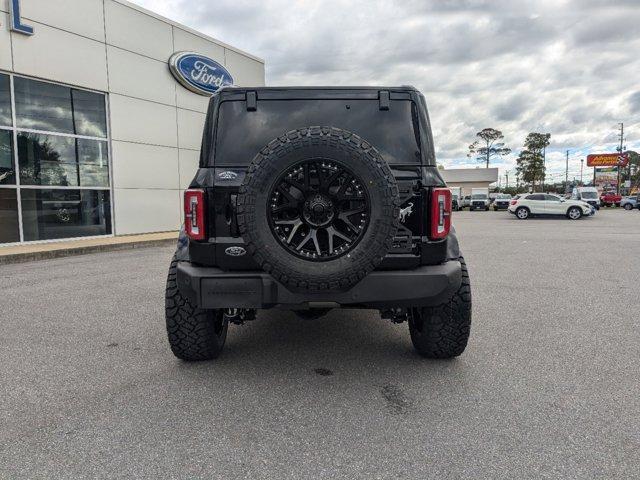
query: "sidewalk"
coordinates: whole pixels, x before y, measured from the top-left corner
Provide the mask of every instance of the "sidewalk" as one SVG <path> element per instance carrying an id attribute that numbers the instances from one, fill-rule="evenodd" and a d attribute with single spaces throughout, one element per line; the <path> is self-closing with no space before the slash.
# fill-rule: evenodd
<path id="1" fill-rule="evenodd" d="M 47 243 L 0 247 L 0 265 L 69 256 L 101 252 L 122 250 L 158 246 L 171 245 L 177 243 L 178 231 L 169 232 L 88 239 Z"/>

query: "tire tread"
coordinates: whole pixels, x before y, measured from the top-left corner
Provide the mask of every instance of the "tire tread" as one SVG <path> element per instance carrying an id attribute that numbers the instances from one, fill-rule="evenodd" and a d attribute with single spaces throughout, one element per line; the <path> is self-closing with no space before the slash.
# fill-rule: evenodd
<path id="1" fill-rule="evenodd" d="M 275 139 L 262 149 L 250 164 L 244 181 L 240 188 L 237 203 L 237 213 L 238 227 L 249 252 L 260 267 L 280 282 L 295 290 L 310 291 L 339 291 L 355 284 L 374 270 L 382 261 L 392 246 L 399 224 L 400 199 L 397 184 L 389 166 L 374 147 L 355 134 L 335 127 L 323 126 L 312 126 L 290 131 Z M 361 159 L 376 177 L 375 194 L 381 196 L 385 215 L 383 220 L 369 226 L 372 231 L 367 250 L 357 254 L 351 251 L 351 264 L 331 273 L 324 269 L 318 273 L 309 267 L 294 269 L 284 263 L 278 255 L 269 254 L 255 221 L 257 192 L 275 176 L 280 174 L 278 159 L 300 148 L 319 145 L 332 147 L 346 151 L 354 159 Z"/>
<path id="2" fill-rule="evenodd" d="M 422 319 L 422 330 L 417 330 L 414 319 L 409 321 L 409 325 L 412 342 L 418 353 L 426 358 L 437 359 L 446 359 L 456 357 L 462 354 L 466 348 L 470 334 L 472 314 L 472 304 L 470 280 L 468 270 L 464 258 L 460 256 L 459 260 L 462 267 L 462 281 L 460 287 L 447 302 L 431 307 L 425 307 L 418 309 Z"/>
<path id="3" fill-rule="evenodd" d="M 226 338 L 227 324 L 219 336 L 216 332 L 214 323 L 210 311 L 198 308 L 192 305 L 188 299 L 180 294 L 177 285 L 177 260 L 175 255 L 171 262 L 167 279 L 165 295 L 165 314 L 168 339 L 171 349 L 175 356 L 186 361 L 193 361 L 210 360 L 218 357 L 222 351 Z"/>

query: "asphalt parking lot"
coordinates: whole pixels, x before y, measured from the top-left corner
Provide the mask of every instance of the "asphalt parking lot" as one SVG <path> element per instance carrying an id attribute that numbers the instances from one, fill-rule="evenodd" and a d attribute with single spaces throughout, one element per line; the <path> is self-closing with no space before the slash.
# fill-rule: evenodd
<path id="1" fill-rule="evenodd" d="M 604 210 L 592 218 L 574 222 L 563 219 L 517 220 L 506 212 L 459 212 L 454 219 L 470 270 L 474 304 L 471 343 L 463 356 L 453 361 L 427 361 L 413 353 L 406 324 L 393 326 L 371 311 L 335 312 L 320 320 L 304 321 L 287 312 L 262 312 L 253 324 L 231 328 L 225 353 L 216 363 L 187 364 L 174 359 L 167 346 L 163 322 L 163 289 L 171 248 L 156 248 L 81 256 L 0 267 L 2 302 L 2 334 L 0 338 L 0 478 L 428 478 L 637 478 L 640 464 L 640 211 Z"/>

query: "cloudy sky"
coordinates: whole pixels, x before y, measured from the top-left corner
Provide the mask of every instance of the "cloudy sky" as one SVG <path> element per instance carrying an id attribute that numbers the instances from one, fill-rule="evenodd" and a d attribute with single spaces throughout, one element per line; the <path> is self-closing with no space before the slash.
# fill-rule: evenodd
<path id="1" fill-rule="evenodd" d="M 428 101 L 439 161 L 448 167 L 478 165 L 465 156 L 476 132 L 488 126 L 503 130 L 506 143 L 515 153 L 495 162 L 502 174 L 514 168 L 515 157 L 529 131 L 552 133 L 547 159 L 551 179 L 564 180 L 565 150 L 570 149 L 570 176 L 579 175 L 581 159 L 589 152 L 615 151 L 618 122 L 625 122 L 627 148 L 640 149 L 640 0 L 406 0 L 402 1 L 354 0 L 133 0 L 140 5 L 265 59 L 267 85 L 414 85 L 424 93 Z"/>

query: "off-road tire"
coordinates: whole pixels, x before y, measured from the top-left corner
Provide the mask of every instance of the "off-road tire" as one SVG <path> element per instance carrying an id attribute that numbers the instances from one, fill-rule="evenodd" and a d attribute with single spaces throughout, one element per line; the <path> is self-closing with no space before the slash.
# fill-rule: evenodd
<path id="1" fill-rule="evenodd" d="M 176 276 L 177 260 L 175 255 L 171 262 L 167 279 L 165 298 L 165 309 L 166 325 L 170 347 L 175 356 L 186 361 L 212 360 L 218 357 L 222 351 L 226 340 L 228 325 L 228 321 L 223 318 L 222 310 L 206 310 L 194 307 L 189 300 L 181 295 L 177 286 Z"/>
<path id="2" fill-rule="evenodd" d="M 414 308 L 409 318 L 409 329 L 412 342 L 415 349 L 423 357 L 435 359 L 446 359 L 456 357 L 462 354 L 467 345 L 470 333 L 472 314 L 472 303 L 469 274 L 463 257 L 459 258 L 462 268 L 462 281 L 460 287 L 446 303 L 432 307 Z"/>
<path id="3" fill-rule="evenodd" d="M 399 224 L 400 199 L 396 181 L 389 167 L 380 154 L 373 146 L 355 134 L 338 128 L 325 126 L 312 126 L 291 131 L 273 140 L 258 153 L 249 166 L 237 200 L 237 216 L 239 229 L 249 252 L 261 268 L 294 291 L 337 291 L 346 289 L 355 284 L 371 272 L 381 263 L 391 246 Z M 267 216 L 270 192 L 281 174 L 299 162 L 314 158 L 324 158 L 342 164 L 360 178 L 368 193 L 370 205 L 370 216 L 368 226 L 359 241 L 347 254 L 324 261 L 312 261 L 293 255 L 281 245 L 270 228 Z"/>

